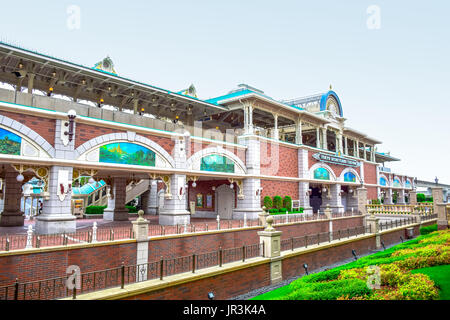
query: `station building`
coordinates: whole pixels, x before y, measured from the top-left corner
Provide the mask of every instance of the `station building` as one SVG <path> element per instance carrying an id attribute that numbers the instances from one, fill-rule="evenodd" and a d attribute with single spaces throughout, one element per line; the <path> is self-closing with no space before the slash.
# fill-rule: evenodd
<path id="1" fill-rule="evenodd" d="M 36 220 L 36 232 L 41 233 L 71 232 L 75 230 L 74 200 L 92 201 L 98 192 L 107 206 L 103 215 L 104 220 L 128 220 L 128 212 L 124 205 L 131 199 L 138 197 L 145 213 L 159 215 L 159 223 L 163 225 L 181 224 L 195 217 L 230 219 L 257 219 L 265 196 L 291 196 L 297 206 L 303 207 L 305 214 L 317 213 L 328 205 L 336 213 L 357 210 L 356 188 L 365 187 L 369 200 L 383 199 L 384 203 L 405 203 L 414 187 L 414 177 L 395 174 L 384 166 L 385 162 L 400 161 L 389 154 L 376 151 L 381 141 L 346 126 L 343 107 L 337 93 L 332 90 L 306 97 L 279 101 L 244 83 L 224 95 L 206 100 L 198 99 L 194 85 L 180 91 L 166 90 L 118 75 L 109 56 L 91 68 L 8 44 L 0 43 L 0 148 L 0 176 L 2 180 L 1 195 L 3 202 L 0 226 L 19 226 L 24 224 L 23 200 L 25 184 L 31 181 L 38 186 L 42 209 Z M 87 177 L 94 188 L 83 188 L 79 180 Z M 82 190 L 93 193 L 83 197 Z"/>

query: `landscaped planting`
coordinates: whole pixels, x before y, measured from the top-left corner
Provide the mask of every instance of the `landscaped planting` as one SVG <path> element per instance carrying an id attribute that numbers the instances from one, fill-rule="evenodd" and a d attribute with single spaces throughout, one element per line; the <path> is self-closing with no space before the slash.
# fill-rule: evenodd
<path id="1" fill-rule="evenodd" d="M 303 213 L 304 209 L 304 208 L 301 207 L 297 209 L 293 209 L 292 206 L 292 197 L 288 196 L 283 197 L 277 195 L 273 197 L 273 199 L 269 196 L 265 196 L 263 200 L 263 203 L 266 208 L 271 215 L 286 214 Z"/>
<path id="2" fill-rule="evenodd" d="M 450 263 L 450 229 L 423 235 L 415 239 L 398 245 L 387 250 L 361 258 L 351 263 L 329 270 L 299 278 L 286 286 L 253 298 L 257 300 L 372 300 L 414 300 L 449 299 L 450 289 L 450 273 L 448 272 Z M 379 286 L 373 288 L 367 284 L 374 283 L 367 279 L 373 280 L 377 267 L 379 276 Z M 445 272 L 440 274 L 439 270 Z"/>

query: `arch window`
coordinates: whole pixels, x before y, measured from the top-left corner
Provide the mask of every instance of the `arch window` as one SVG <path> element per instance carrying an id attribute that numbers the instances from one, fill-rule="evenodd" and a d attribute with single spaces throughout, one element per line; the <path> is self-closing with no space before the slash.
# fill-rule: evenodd
<path id="1" fill-rule="evenodd" d="M 324 168 L 318 168 L 314 170 L 314 179 L 325 180 L 330 180 L 330 174 L 328 170 Z"/>
<path id="2" fill-rule="evenodd" d="M 227 157 L 215 154 L 211 154 L 211 155 L 206 156 L 201 159 L 200 170 L 205 171 L 225 172 L 230 173 L 234 173 L 235 169 L 234 162 L 228 158 Z"/>

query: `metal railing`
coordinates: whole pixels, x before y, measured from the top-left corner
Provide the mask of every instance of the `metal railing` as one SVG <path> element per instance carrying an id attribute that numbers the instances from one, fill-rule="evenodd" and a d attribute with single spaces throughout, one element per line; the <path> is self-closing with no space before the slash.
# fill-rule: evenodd
<path id="1" fill-rule="evenodd" d="M 395 220 L 387 221 L 383 223 L 384 222 L 379 222 L 380 231 L 386 230 L 412 224 L 418 222 L 417 219 L 417 217 L 413 216 L 409 217 L 396 219 Z"/>
<path id="2" fill-rule="evenodd" d="M 347 238 L 354 237 L 372 232 L 370 224 L 369 226 L 358 226 L 353 228 L 341 229 L 336 231 L 330 232 L 326 232 L 301 236 L 302 237 L 292 237 L 288 239 L 281 240 L 281 251 L 293 250 L 299 248 L 307 248 L 311 246 L 316 245 L 317 246 L 321 244 L 328 243 L 334 240 L 341 240 Z"/>
<path id="3" fill-rule="evenodd" d="M 70 233 L 38 235 L 33 232 L 26 234 L 0 235 L 0 251 L 8 251 L 26 249 L 59 246 L 64 246 L 74 244 L 90 243 L 94 242 L 133 239 L 134 236 L 132 227 L 99 228 L 94 227 L 94 228 L 88 230 L 78 231 Z"/>
<path id="4" fill-rule="evenodd" d="M 77 295 L 105 289 L 117 287 L 124 288 L 125 285 L 154 279 L 158 279 L 163 280 L 165 277 L 177 274 L 189 272 L 195 273 L 197 270 L 217 266 L 221 267 L 225 264 L 240 261 L 244 262 L 248 259 L 263 256 L 264 254 L 263 244 L 254 244 L 235 248 L 224 249 L 220 248 L 214 251 L 173 258 L 161 258 L 160 260 L 142 264 L 124 265 L 118 267 L 80 274 L 80 280 L 79 287 L 74 286 L 73 289 L 69 289 L 67 276 L 22 283 L 21 284 L 17 278 L 15 283 L 7 286 L 0 287 L 0 300 L 47 300 L 71 297 L 75 300 Z"/>

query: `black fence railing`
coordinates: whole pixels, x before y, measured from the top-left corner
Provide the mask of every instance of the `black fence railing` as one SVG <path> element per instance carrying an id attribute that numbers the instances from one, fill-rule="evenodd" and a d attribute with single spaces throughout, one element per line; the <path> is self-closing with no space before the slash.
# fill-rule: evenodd
<path id="1" fill-rule="evenodd" d="M 165 277 L 181 273 L 190 272 L 195 273 L 197 270 L 215 266 L 221 266 L 224 264 L 239 261 L 245 261 L 248 259 L 264 255 L 263 244 L 255 244 L 236 248 L 224 249 L 220 248 L 215 251 L 173 258 L 162 258 L 158 261 L 135 265 L 123 265 L 119 267 L 85 273 L 79 275 L 79 287 L 76 286 L 76 281 L 69 283 L 72 276 L 61 277 L 36 281 L 21 283 L 18 280 L 13 284 L 6 286 L 0 287 L 0 300 L 50 300 L 71 297 L 75 299 L 77 295 L 105 289 L 109 288 L 118 287 L 124 288 L 125 285 L 154 279 L 158 279 L 163 280 Z"/>
<path id="2" fill-rule="evenodd" d="M 306 235 L 299 237 L 292 237 L 281 241 L 281 251 L 292 250 L 299 248 L 306 248 L 312 246 L 321 244 L 328 243 L 334 240 L 340 240 L 372 232 L 371 227 L 369 226 L 356 226 L 358 227 L 344 229 L 331 232 L 326 232 L 314 234 Z"/>
<path id="3" fill-rule="evenodd" d="M 0 235 L 0 251 L 7 251 L 25 249 L 28 244 L 33 248 L 38 248 L 54 246 L 61 246 L 75 244 L 90 243 L 94 241 L 110 241 L 128 239 L 133 239 L 134 236 L 132 227 L 117 227 L 113 228 L 98 228 L 94 234 L 92 228 L 85 230 L 72 233 L 51 234 L 43 235 L 33 234 L 31 238 L 31 242 L 28 243 L 28 234 Z"/>
<path id="4" fill-rule="evenodd" d="M 386 230 L 399 227 L 419 222 L 417 221 L 417 217 L 413 216 L 410 217 L 404 218 L 399 218 L 397 219 L 379 223 L 380 231 Z"/>
<path id="5" fill-rule="evenodd" d="M 428 215 L 421 215 L 421 221 L 427 221 L 435 219 L 437 219 L 438 215 L 436 214 L 432 214 Z"/>

